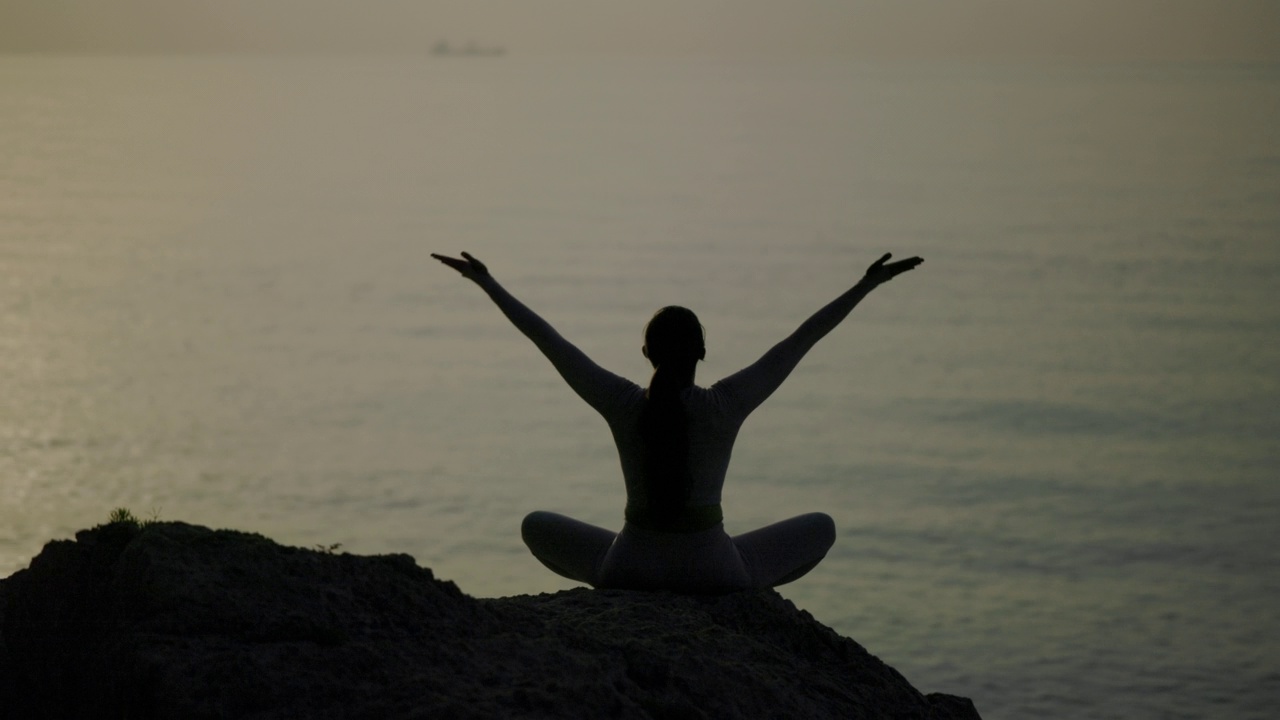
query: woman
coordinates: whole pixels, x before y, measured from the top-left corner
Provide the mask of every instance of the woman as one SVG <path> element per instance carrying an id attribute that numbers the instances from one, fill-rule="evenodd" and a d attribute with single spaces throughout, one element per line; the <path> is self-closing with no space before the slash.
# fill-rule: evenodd
<path id="1" fill-rule="evenodd" d="M 835 540 L 834 522 L 824 513 L 809 513 L 731 538 L 723 528 L 720 499 L 734 441 L 744 418 L 774 392 L 813 345 L 839 324 L 870 290 L 924 262 L 917 257 L 890 263 L 888 253 L 872 264 L 857 284 L 809 318 L 794 332 L 751 365 L 705 389 L 694 384 L 696 365 L 705 355 L 703 328 L 691 310 L 673 306 L 660 309 L 646 327 L 643 352 L 655 369 L 647 389 L 601 368 L 525 305 L 508 293 L 476 258 L 464 252 L 461 258 L 431 255 L 481 287 L 509 319 L 547 357 L 573 390 L 606 419 L 618 447 L 627 493 L 625 523 L 619 534 L 551 512 L 535 511 L 526 517 L 521 530 L 526 545 L 543 564 L 562 576 L 597 587 L 705 593 L 772 587 L 796 580 L 818 564 Z"/>

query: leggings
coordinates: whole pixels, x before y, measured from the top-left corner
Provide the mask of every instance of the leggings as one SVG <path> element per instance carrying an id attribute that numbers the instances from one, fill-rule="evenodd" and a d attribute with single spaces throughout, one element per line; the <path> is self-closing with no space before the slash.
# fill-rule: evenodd
<path id="1" fill-rule="evenodd" d="M 798 516 L 731 538 L 720 524 L 706 530 L 685 534 L 657 532 L 626 524 L 619 534 L 557 513 L 535 511 L 525 518 L 521 529 L 524 542 L 538 560 L 557 574 L 599 588 L 671 591 L 689 593 L 720 593 L 778 586 L 798 579 L 818 564 L 835 541 L 834 521 L 824 513 L 811 513 Z"/>

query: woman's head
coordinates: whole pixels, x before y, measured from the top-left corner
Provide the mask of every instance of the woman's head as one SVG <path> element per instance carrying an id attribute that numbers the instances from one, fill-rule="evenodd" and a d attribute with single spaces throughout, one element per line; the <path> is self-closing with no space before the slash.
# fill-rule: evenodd
<path id="1" fill-rule="evenodd" d="M 659 310 L 647 324 L 644 333 L 644 344 L 642 351 L 655 368 L 665 363 L 682 364 L 694 364 L 705 357 L 705 332 L 696 315 L 689 309 L 677 306 L 668 306 Z"/>

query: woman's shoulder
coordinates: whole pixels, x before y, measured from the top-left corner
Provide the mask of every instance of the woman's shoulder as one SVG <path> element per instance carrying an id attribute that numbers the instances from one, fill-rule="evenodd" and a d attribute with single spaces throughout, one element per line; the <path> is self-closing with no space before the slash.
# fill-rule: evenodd
<path id="1" fill-rule="evenodd" d="M 710 411 L 723 412 L 732 405 L 730 391 L 719 382 L 709 387 L 693 386 L 681 392 L 681 398 L 690 409 L 699 409 Z"/>
<path id="2" fill-rule="evenodd" d="M 646 394 L 646 388 L 634 382 L 621 377 L 617 392 L 618 404 L 623 407 L 637 409 L 643 405 Z"/>

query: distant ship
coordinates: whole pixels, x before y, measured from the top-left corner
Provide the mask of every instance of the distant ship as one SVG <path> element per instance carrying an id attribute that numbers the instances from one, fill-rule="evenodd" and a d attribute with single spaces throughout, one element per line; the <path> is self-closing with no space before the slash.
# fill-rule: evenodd
<path id="1" fill-rule="evenodd" d="M 435 56 L 491 57 L 504 55 L 506 51 L 502 46 L 483 47 L 472 41 L 460 47 L 454 47 L 447 41 L 441 40 L 432 47 L 431 54 Z"/>

